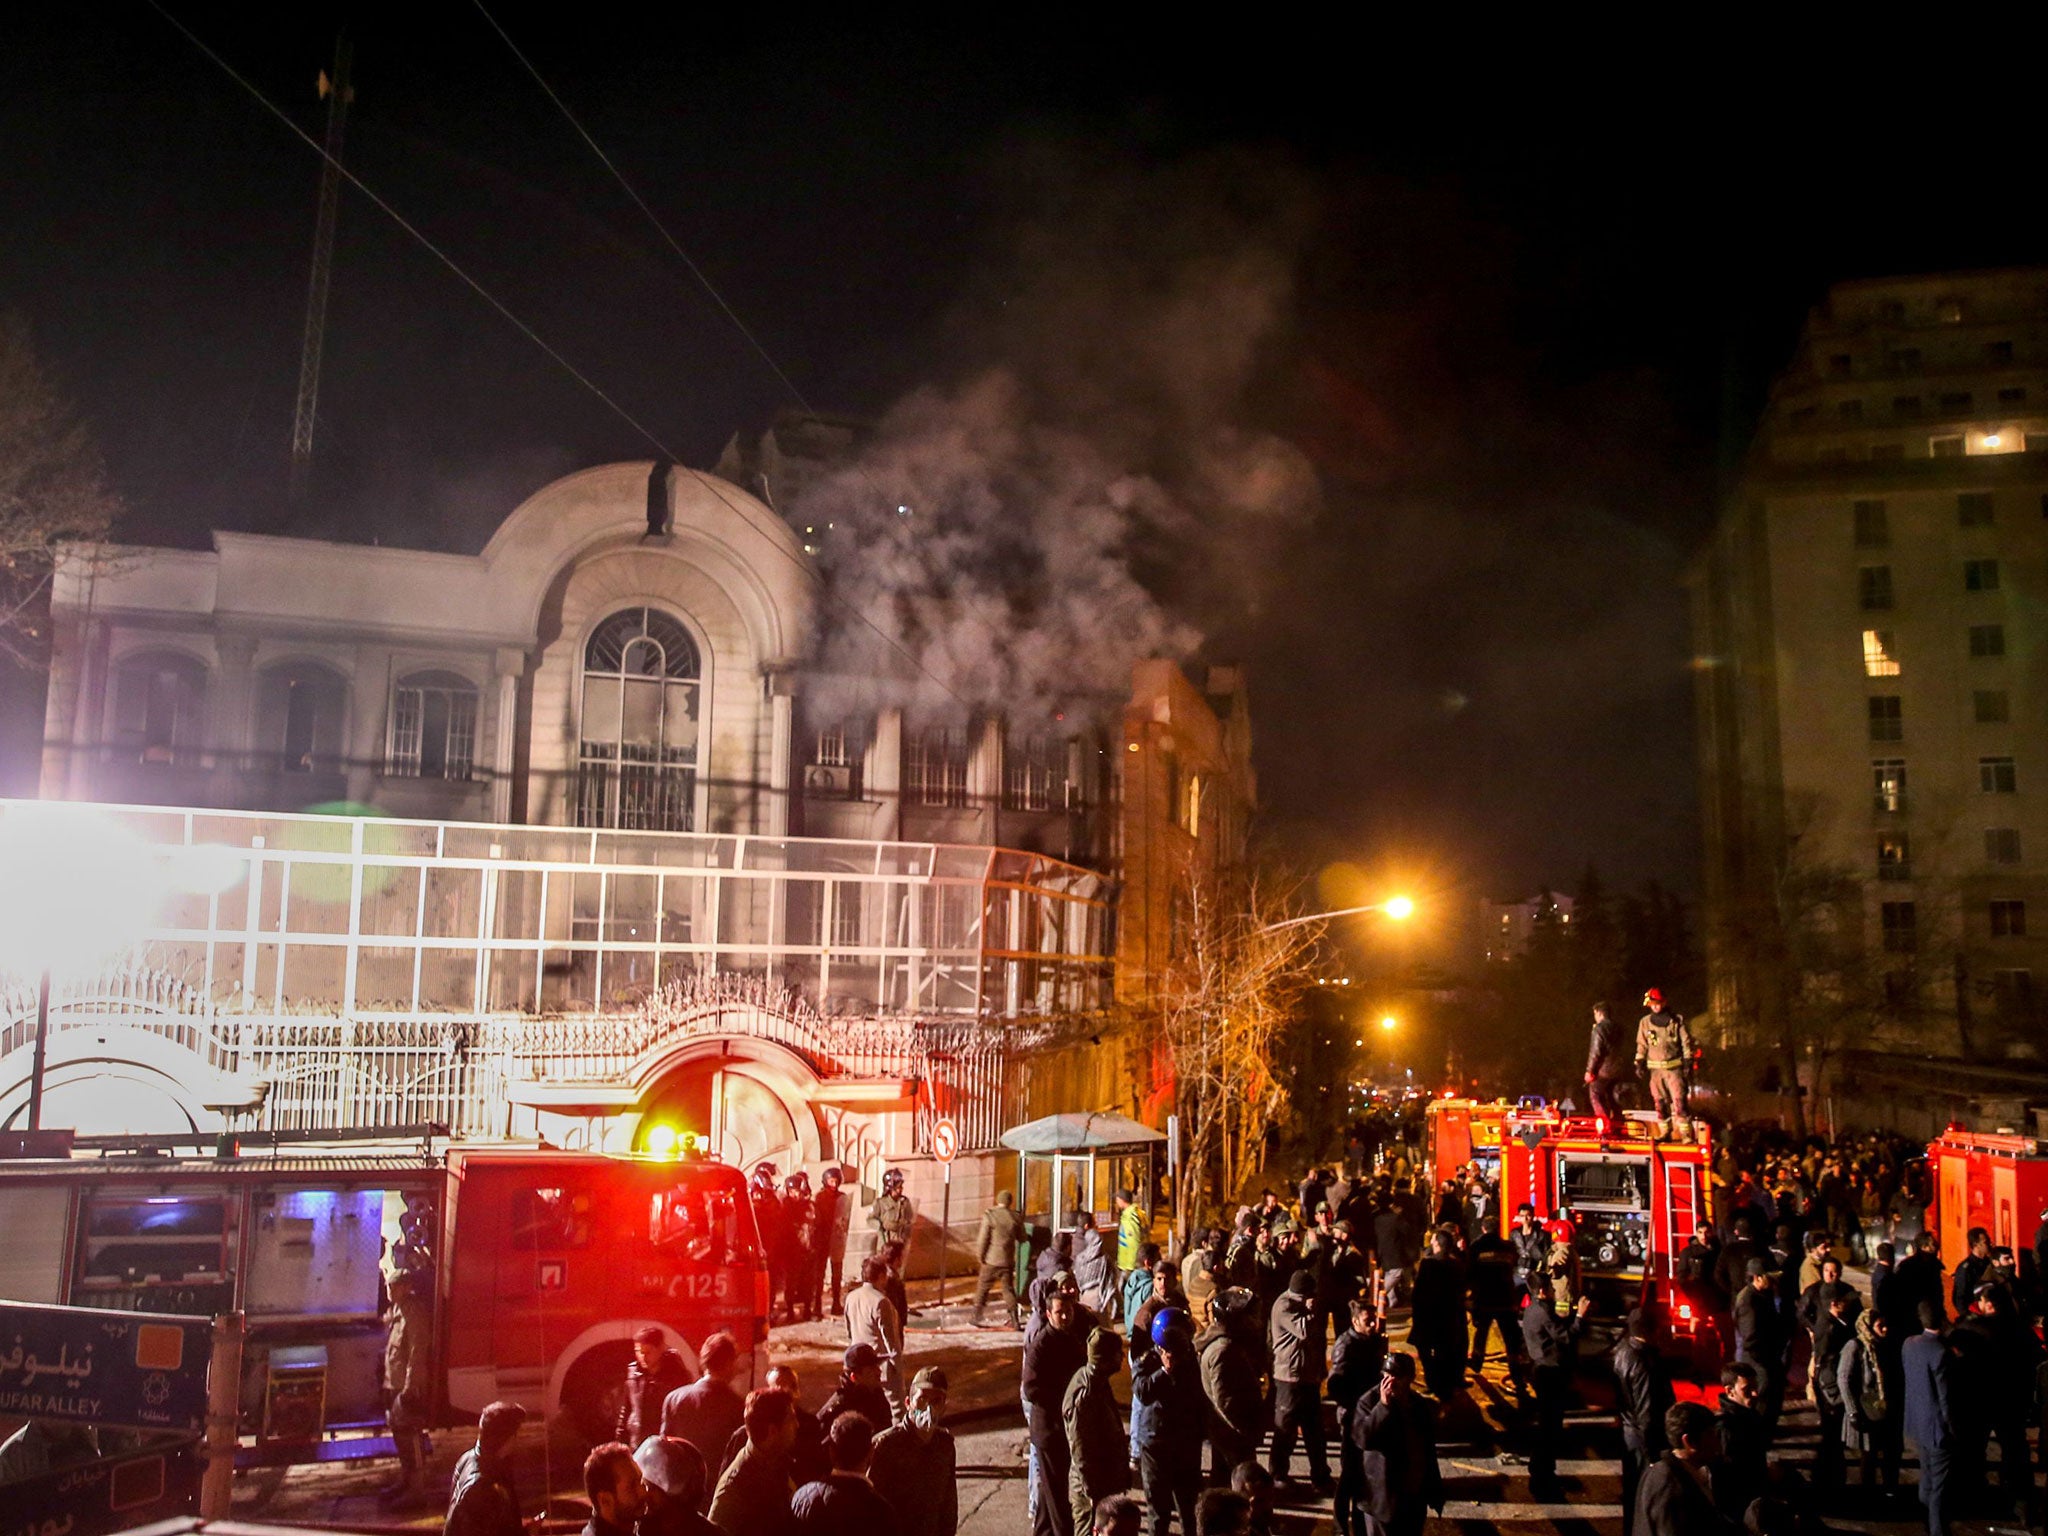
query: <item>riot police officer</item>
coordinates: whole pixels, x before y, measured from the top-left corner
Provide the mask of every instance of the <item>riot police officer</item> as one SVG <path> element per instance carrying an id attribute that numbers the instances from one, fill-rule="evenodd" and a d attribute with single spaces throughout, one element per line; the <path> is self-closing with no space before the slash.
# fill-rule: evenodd
<path id="1" fill-rule="evenodd" d="M 786 1285 L 784 1215 L 776 1189 L 777 1169 L 773 1163 L 764 1161 L 756 1166 L 749 1190 L 750 1200 L 762 1253 L 768 1265 L 770 1278 L 770 1312 L 774 1310 L 774 1298 Z"/>
<path id="2" fill-rule="evenodd" d="M 800 1309 L 807 1318 L 816 1318 L 818 1282 L 815 1275 L 820 1251 L 816 1239 L 817 1217 L 807 1172 L 798 1169 L 784 1179 L 782 1194 L 782 1263 L 785 1313 L 794 1322 Z"/>

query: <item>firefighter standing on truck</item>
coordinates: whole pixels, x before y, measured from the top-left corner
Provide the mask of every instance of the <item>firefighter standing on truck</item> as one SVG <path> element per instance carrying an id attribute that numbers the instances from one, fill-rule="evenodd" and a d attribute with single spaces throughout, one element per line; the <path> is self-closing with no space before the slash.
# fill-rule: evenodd
<path id="1" fill-rule="evenodd" d="M 1662 991 L 1651 987 L 1642 999 L 1649 1010 L 1639 1022 L 1635 1062 L 1647 1070 L 1649 1085 L 1662 1132 L 1667 1137 L 1676 1137 L 1680 1123 L 1689 1121 L 1687 1080 L 1695 1052 L 1694 1042 L 1681 1016 L 1665 1009 Z"/>

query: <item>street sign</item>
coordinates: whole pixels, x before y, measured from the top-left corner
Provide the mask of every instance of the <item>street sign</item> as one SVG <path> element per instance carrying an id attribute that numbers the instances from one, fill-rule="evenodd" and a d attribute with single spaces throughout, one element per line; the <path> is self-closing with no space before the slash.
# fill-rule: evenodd
<path id="1" fill-rule="evenodd" d="M 205 1427 L 212 1323 L 210 1318 L 0 1302 L 0 1414 L 118 1427 L 197 1432 Z"/>
<path id="2" fill-rule="evenodd" d="M 101 1536 L 197 1511 L 203 1464 L 194 1441 L 124 1455 L 80 1462 L 51 1473 L 6 1485 L 7 1512 L 0 1516 L 0 1534 L 38 1536 L 45 1532 L 63 1532 L 67 1536 Z"/>
<path id="3" fill-rule="evenodd" d="M 950 1164 L 958 1150 L 957 1130 L 953 1122 L 948 1118 L 936 1120 L 932 1132 L 932 1147 L 935 1158 L 942 1164 Z"/>

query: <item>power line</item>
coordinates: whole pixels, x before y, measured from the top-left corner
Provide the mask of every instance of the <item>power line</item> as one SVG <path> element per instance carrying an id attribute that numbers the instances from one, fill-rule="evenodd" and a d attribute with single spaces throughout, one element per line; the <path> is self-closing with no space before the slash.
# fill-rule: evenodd
<path id="1" fill-rule="evenodd" d="M 819 413 L 697 263 L 689 255 L 654 210 L 485 5 L 483 0 L 473 0 L 476 8 L 531 77 L 721 311 L 807 416 Z M 863 465 L 856 460 L 851 467 L 883 506 L 893 500 Z M 965 601 L 994 635 L 1003 633 L 1003 621 L 985 611 L 979 599 L 969 595 Z M 944 691 L 964 704 L 959 695 L 947 687 Z"/>
<path id="2" fill-rule="evenodd" d="M 424 233 L 352 171 L 328 153 L 326 147 L 303 128 L 157 0 L 148 0 L 151 8 L 354 187 L 430 253 L 503 318 L 588 390 L 669 460 L 679 459 L 673 450 L 498 299 Z"/>
<path id="3" fill-rule="evenodd" d="M 481 1 L 475 0 L 477 10 L 636 206 L 764 364 L 805 411 L 815 414 L 799 388 L 779 365 L 714 284 L 678 242 L 644 198 L 584 126 L 562 98 Z"/>
<path id="4" fill-rule="evenodd" d="M 361 178 L 329 154 L 325 146 L 297 124 L 256 86 L 156 0 L 148 0 L 151 8 L 373 204 L 428 251 L 504 319 L 657 450 L 662 460 L 688 472 L 698 483 L 738 516 L 746 516 L 714 477 L 683 463 L 681 457 L 494 295 Z M 963 709 L 971 705 L 896 638 L 887 633 L 864 612 L 833 593 L 816 569 L 772 540 L 771 546 L 816 585 L 822 597 L 866 626 Z"/>

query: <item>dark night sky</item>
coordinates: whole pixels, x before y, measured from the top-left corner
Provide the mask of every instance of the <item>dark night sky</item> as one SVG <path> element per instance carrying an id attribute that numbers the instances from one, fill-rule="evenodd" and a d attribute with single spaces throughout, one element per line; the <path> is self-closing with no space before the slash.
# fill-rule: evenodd
<path id="1" fill-rule="evenodd" d="M 1299 19 L 1263 38 L 1066 27 L 971 33 L 736 7 L 622 24 L 580 7 L 498 14 L 816 407 L 877 414 L 910 388 L 1007 358 L 1006 298 L 1031 290 L 1047 239 L 1070 267 L 1113 255 L 1141 274 L 1202 239 L 1204 202 L 1270 195 L 1291 221 L 1288 299 L 1234 408 L 1308 451 L 1324 481 L 1321 513 L 1254 551 L 1204 550 L 1206 561 L 1259 566 L 1241 593 L 1184 585 L 1213 652 L 1251 662 L 1267 829 L 1301 855 L 1355 861 L 1463 897 L 1572 881 L 1589 858 L 1614 880 L 1696 884 L 1696 804 L 1681 569 L 1806 306 L 1839 277 L 2048 260 L 2025 89 L 1980 61 L 1948 87 L 1899 54 L 1853 58 L 1837 39 L 1689 37 L 1619 49 L 1613 34 L 1506 36 L 1475 14 L 1404 35 L 1330 35 Z M 212 525 L 473 549 L 517 500 L 565 469 L 650 449 L 356 195 L 343 194 L 314 504 L 293 516 L 281 498 L 318 162 L 144 4 L 0 22 L 0 307 L 21 312 L 100 439 L 139 539 L 200 543 Z M 734 427 L 760 423 L 788 400 L 470 6 L 351 11 L 358 89 L 348 161 L 688 461 L 707 466 Z M 310 129 L 339 12 L 320 7 L 174 10 Z M 3 718 L 10 789 L 30 770 L 19 709 Z M 1114 207 L 1129 188 L 1133 228 L 1070 211 Z"/>

